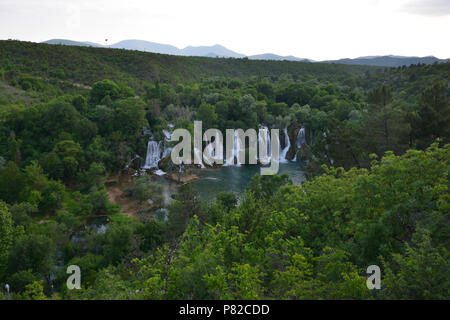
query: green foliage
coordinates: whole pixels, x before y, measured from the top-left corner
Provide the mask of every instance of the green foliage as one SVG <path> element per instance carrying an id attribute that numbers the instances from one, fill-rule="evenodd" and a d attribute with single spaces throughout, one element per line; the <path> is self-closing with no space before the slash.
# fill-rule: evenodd
<path id="1" fill-rule="evenodd" d="M 429 231 L 425 229 L 419 229 L 414 235 L 412 241 L 412 246 L 406 244 L 405 254 L 393 254 L 393 262 L 385 264 L 385 270 L 386 275 L 384 283 L 387 297 L 397 299 L 417 299 L 421 300 L 428 299 L 448 299 L 450 287 L 450 281 L 448 275 L 450 268 L 450 255 L 448 249 L 444 247 L 437 248 L 433 246 Z"/>
<path id="2" fill-rule="evenodd" d="M 450 131 L 448 124 L 450 120 L 450 105 L 449 98 L 450 88 L 443 83 L 435 83 L 434 85 L 423 90 L 420 100 L 421 107 L 418 112 L 419 118 L 415 126 L 418 130 L 416 138 L 423 139 L 421 142 L 422 146 L 433 142 L 435 139 L 440 138 L 446 143 L 450 140 Z"/>
<path id="3" fill-rule="evenodd" d="M 103 104 L 108 105 L 111 104 L 106 101 L 112 101 L 118 99 L 120 96 L 120 89 L 114 81 L 108 80 L 103 80 L 97 82 L 93 84 L 92 89 L 90 93 L 90 97 L 93 104 Z"/>
<path id="4" fill-rule="evenodd" d="M 130 195 L 134 198 L 142 202 L 149 200 L 158 205 L 161 205 L 163 199 L 162 194 L 162 185 L 161 185 L 154 181 L 151 177 L 147 175 L 143 175 L 133 181 L 133 187 L 127 190 Z"/>
<path id="5" fill-rule="evenodd" d="M 47 236 L 34 233 L 21 236 L 11 249 L 9 259 L 8 266 L 9 274 L 13 274 L 15 272 L 25 270 L 30 270 L 35 273 L 42 274 L 47 274 L 49 273 L 54 262 L 54 257 L 51 257 L 53 253 L 51 249 L 53 244 L 51 239 Z"/>
<path id="6" fill-rule="evenodd" d="M 27 300 L 48 300 L 43 290 L 43 282 L 41 281 L 35 281 L 31 283 L 27 285 L 26 284 L 25 290 L 22 295 L 22 299 Z"/>
<path id="7" fill-rule="evenodd" d="M 13 162 L 9 161 L 0 173 L 0 199 L 8 203 L 14 203 L 19 201 L 23 199 L 23 190 L 26 184 L 25 177 L 18 166 Z"/>
<path id="8" fill-rule="evenodd" d="M 54 289 L 66 298 L 81 299 L 392 299 L 448 299 L 448 243 L 449 105 L 448 101 L 449 63 L 385 69 L 373 67 L 279 61 L 261 61 L 160 55 L 135 51 L 100 48 L 57 46 L 11 41 L 0 41 L 0 242 L 0 280 L 10 283 L 16 298 L 45 299 L 42 278 L 48 294 L 50 274 L 55 274 Z M 168 208 L 167 221 L 155 222 L 156 213 L 149 210 L 143 223 L 119 214 L 119 207 L 110 203 L 104 184 L 108 175 L 139 168 L 139 160 L 129 163 L 137 154 L 143 157 L 148 139 L 143 133 L 150 129 L 155 139 L 165 139 L 162 132 L 169 124 L 192 131 L 193 119 L 203 121 L 204 127 L 255 129 L 260 125 L 287 130 L 292 147 L 287 158 L 308 159 L 308 180 L 301 187 L 292 185 L 287 176 L 255 176 L 244 194 L 220 193 L 212 203 L 204 203 L 189 184 L 181 185 Z M 149 176 L 140 176 L 128 191 L 134 199 L 162 204 L 161 187 Z M 64 283 L 66 275 L 54 266 L 77 264 L 83 268 L 83 290 L 66 291 Z M 383 265 L 381 292 L 371 293 L 365 286 L 365 269 L 372 264 Z M 93 217 L 108 220 L 106 229 L 95 229 L 90 224 Z M 299 152 L 295 145 L 300 127 L 305 129 L 305 140 Z"/>
<path id="9" fill-rule="evenodd" d="M 140 261 L 140 285 L 146 297 L 182 299 L 248 299 L 271 298 L 296 299 L 370 299 L 374 296 L 366 287 L 365 269 L 372 264 L 385 265 L 381 292 L 376 296 L 386 298 L 433 298 L 444 299 L 448 294 L 446 278 L 448 266 L 448 231 L 444 223 L 448 218 L 448 163 L 450 144 L 442 148 L 434 145 L 425 151 L 408 151 L 404 156 L 395 156 L 390 152 L 378 163 L 374 162 L 371 169 L 349 170 L 328 168 L 325 174 L 306 183 L 301 187 L 290 185 L 283 176 L 255 176 L 239 206 L 227 208 L 223 203 L 224 195 L 208 208 L 205 224 L 196 216 L 188 217 L 186 230 L 173 247 L 167 247 Z M 428 230 L 425 238 L 414 235 L 422 228 Z M 415 247 L 409 246 L 411 240 Z"/>
<path id="10" fill-rule="evenodd" d="M 9 251 L 13 243 L 13 236 L 14 234 L 12 217 L 5 203 L 0 201 L 0 278 L 2 277 L 4 272 L 6 268 Z"/>
<path id="11" fill-rule="evenodd" d="M 198 109 L 197 112 L 197 119 L 203 122 L 202 124 L 204 128 L 205 129 L 210 128 L 214 128 L 217 120 L 217 115 L 215 111 L 215 107 L 212 105 L 206 103 L 202 103 Z"/>

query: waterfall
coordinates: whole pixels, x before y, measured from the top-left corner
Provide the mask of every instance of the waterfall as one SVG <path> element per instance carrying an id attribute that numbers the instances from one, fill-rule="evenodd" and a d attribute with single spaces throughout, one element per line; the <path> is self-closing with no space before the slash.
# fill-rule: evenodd
<path id="1" fill-rule="evenodd" d="M 235 165 L 234 160 L 235 158 L 236 160 L 236 166 L 240 166 L 242 164 L 239 162 L 239 158 L 238 156 L 240 148 L 240 139 L 238 139 L 238 135 L 236 130 L 234 133 L 233 147 L 233 151 L 232 155 L 228 158 L 226 160 L 224 166 L 231 166 Z"/>
<path id="2" fill-rule="evenodd" d="M 153 136 L 151 136 L 147 148 L 146 160 L 143 169 L 151 169 L 155 168 L 154 173 L 161 176 L 167 173 L 157 167 L 160 160 L 170 156 L 172 149 L 171 147 L 164 148 L 163 145 L 164 141 L 158 141 L 160 142 L 155 141 Z M 172 134 L 172 132 L 164 129 L 163 132 L 166 142 L 170 142 Z M 171 124 L 169 124 L 169 128 L 175 127 Z"/>
<path id="3" fill-rule="evenodd" d="M 169 130 L 163 129 L 162 131 L 164 135 L 165 139 L 166 142 L 169 143 L 171 142 L 171 138 L 173 133 L 172 131 L 174 130 Z M 161 158 L 163 159 L 170 156 L 171 150 L 172 152 L 172 147 L 165 147 Z M 168 126 L 171 129 L 173 129 L 174 125 L 169 123 Z"/>
<path id="4" fill-rule="evenodd" d="M 239 160 L 238 154 L 241 147 L 240 143 L 240 139 L 238 139 L 238 136 L 236 131 L 235 130 L 234 143 L 234 147 L 233 151 L 234 155 L 234 158 L 236 158 L 236 165 L 238 166 L 242 165 L 241 164 Z"/>
<path id="5" fill-rule="evenodd" d="M 298 149 L 301 149 L 301 147 L 304 143 L 306 146 L 305 130 L 306 129 L 302 126 L 298 133 L 297 138 L 296 144 Z"/>
<path id="6" fill-rule="evenodd" d="M 170 156 L 172 149 L 171 147 L 166 147 L 168 148 L 165 148 L 163 153 L 162 158 L 163 159 Z"/>
<path id="7" fill-rule="evenodd" d="M 144 167 L 145 169 L 158 168 L 158 162 L 160 161 L 161 157 L 161 142 L 159 142 L 151 140 L 148 143 L 147 151 L 146 160 Z"/>
<path id="8" fill-rule="evenodd" d="M 167 130 L 163 129 L 162 131 L 165 137 L 166 141 L 170 142 L 169 141 L 171 140 L 172 132 L 170 132 Z"/>
<path id="9" fill-rule="evenodd" d="M 135 160 L 139 158 L 140 158 L 140 156 L 136 154 L 135 155 L 135 156 L 126 164 L 125 169 L 128 169 L 134 160 Z"/>
<path id="10" fill-rule="evenodd" d="M 285 136 L 285 146 L 283 150 L 281 151 L 280 156 L 280 163 L 285 163 L 287 162 L 286 157 L 286 155 L 290 148 L 290 141 L 288 133 L 286 126 L 283 131 Z"/>
<path id="11" fill-rule="evenodd" d="M 194 152 L 196 156 L 196 158 L 197 156 L 199 160 L 200 158 L 200 162 L 199 164 L 202 169 L 206 167 L 204 166 L 202 157 L 199 152 L 201 151 L 197 149 L 199 148 L 194 148 Z"/>
<path id="12" fill-rule="evenodd" d="M 298 132 L 296 141 L 297 151 L 296 151 L 293 159 L 291 160 L 294 162 L 298 161 L 297 160 L 297 154 L 299 149 L 301 149 L 302 145 L 307 145 L 306 140 L 305 129 L 303 125 Z"/>
<path id="13" fill-rule="evenodd" d="M 261 124 L 258 134 L 258 147 L 260 141 L 265 141 L 265 142 L 267 146 L 267 154 L 261 155 L 262 150 L 259 150 L 258 154 L 259 158 L 260 159 L 264 159 L 266 163 L 270 162 L 271 156 L 271 143 L 270 132 L 267 126 L 262 126 Z M 267 134 L 267 136 L 262 135 L 263 130 L 266 130 Z"/>

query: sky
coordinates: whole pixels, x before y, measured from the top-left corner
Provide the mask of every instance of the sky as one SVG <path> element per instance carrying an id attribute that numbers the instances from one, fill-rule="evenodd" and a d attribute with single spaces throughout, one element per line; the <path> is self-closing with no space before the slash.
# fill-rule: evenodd
<path id="1" fill-rule="evenodd" d="M 450 58 L 450 0 L 279 0 L 273 1 L 255 0 L 130 0 L 124 1 L 108 0 L 0 0 L 0 39 L 15 39 L 37 42 L 55 38 L 94 42 L 111 44 L 126 39 L 138 39 L 173 45 L 178 47 L 220 44 L 236 52 L 248 55 L 267 53 L 290 55 L 317 60 L 348 58 L 374 55 L 435 56 L 439 58 Z"/>

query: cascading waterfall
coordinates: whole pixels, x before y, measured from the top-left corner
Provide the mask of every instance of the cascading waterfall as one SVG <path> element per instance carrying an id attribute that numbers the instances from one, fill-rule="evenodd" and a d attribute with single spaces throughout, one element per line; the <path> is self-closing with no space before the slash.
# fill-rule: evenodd
<path id="1" fill-rule="evenodd" d="M 238 155 L 240 147 L 240 139 L 238 139 L 238 136 L 237 131 L 235 131 L 234 136 L 233 147 L 233 151 L 232 155 L 228 158 L 226 160 L 224 164 L 224 166 L 239 166 L 241 165 Z M 236 159 L 236 164 L 234 163 L 234 159 Z"/>
<path id="2" fill-rule="evenodd" d="M 240 143 L 240 139 L 238 139 L 237 131 L 236 133 L 235 131 L 234 142 L 234 151 L 233 149 L 234 158 L 236 158 L 236 166 L 240 166 L 241 164 L 239 160 L 238 154 L 241 147 Z"/>
<path id="3" fill-rule="evenodd" d="M 158 168 L 158 162 L 160 161 L 161 157 L 161 141 L 159 142 L 152 140 L 151 139 L 148 143 L 147 150 L 146 161 L 144 167 L 144 169 Z"/>
<path id="4" fill-rule="evenodd" d="M 301 147 L 304 143 L 306 146 L 306 141 L 305 130 L 304 126 L 302 126 L 299 131 L 297 137 L 297 142 L 296 140 L 297 148 L 300 149 L 301 149 Z"/>
<path id="5" fill-rule="evenodd" d="M 297 150 L 292 161 L 295 162 L 297 161 L 297 155 L 299 148 L 300 150 L 303 144 L 307 145 L 306 140 L 305 129 L 303 125 L 299 130 L 296 141 Z"/>
<path id="6" fill-rule="evenodd" d="M 153 173 L 164 176 L 165 172 L 158 168 L 158 163 L 163 159 L 170 157 L 172 147 L 164 147 L 164 142 L 169 142 L 172 135 L 171 129 L 161 131 L 165 138 L 161 141 L 155 141 L 153 137 L 151 137 L 147 147 L 146 161 L 142 169 L 156 169 Z M 267 147 L 267 154 L 261 154 L 261 150 L 257 153 L 259 161 L 264 160 L 266 163 L 271 161 L 271 138 L 269 128 L 266 126 L 260 125 L 258 135 L 258 149 L 259 147 L 259 142 L 265 140 Z M 223 166 L 241 166 L 241 162 L 239 160 L 239 152 L 242 142 L 238 137 L 237 131 L 234 132 L 233 151 L 231 156 L 225 159 Z M 281 149 L 280 143 L 278 143 L 280 149 L 280 163 L 288 163 L 286 156 L 290 149 L 291 145 L 287 127 L 283 128 L 284 138 L 284 147 Z M 306 146 L 305 133 L 305 128 L 302 126 L 298 133 L 296 143 L 299 150 L 304 143 Z M 199 149 L 194 148 L 194 154 L 202 161 L 198 164 L 201 168 L 205 168 L 202 157 L 200 157 L 201 153 Z M 169 124 L 169 128 L 173 128 L 175 126 Z M 296 161 L 297 155 L 295 155 L 293 161 Z M 212 158 L 216 156 L 213 151 Z M 267 134 L 262 134 L 265 129 Z"/>
<path id="7" fill-rule="evenodd" d="M 170 131 L 164 129 L 163 131 L 162 131 L 165 137 L 166 141 L 170 141 L 172 134 L 172 132 L 168 132 Z"/>
<path id="8" fill-rule="evenodd" d="M 263 159 L 265 163 L 270 162 L 271 156 L 271 141 L 270 132 L 267 126 L 260 126 L 260 130 L 258 133 L 258 149 L 259 147 L 259 142 L 264 140 L 267 146 L 267 154 L 265 154 L 261 156 L 260 152 L 258 152 L 259 158 L 259 160 Z M 263 130 L 266 130 L 267 134 L 266 136 L 262 134 Z M 267 140 L 266 138 L 267 136 Z"/>
<path id="9" fill-rule="evenodd" d="M 170 156 L 172 149 L 171 147 L 167 147 L 163 149 L 163 141 L 155 141 L 152 135 L 147 147 L 146 162 L 142 169 L 155 169 L 154 174 L 161 176 L 167 173 L 160 169 L 159 169 L 158 165 L 160 160 Z M 162 131 L 165 137 L 165 142 L 170 142 L 172 134 L 172 132 L 165 129 Z M 173 128 L 174 126 L 173 124 L 169 124 L 169 128 Z M 151 133 L 151 130 L 147 130 L 148 133 Z"/>
<path id="10" fill-rule="evenodd" d="M 170 130 L 163 129 L 162 131 L 165 137 L 165 141 L 170 143 L 173 132 L 169 131 Z M 171 150 L 172 152 L 172 147 L 166 147 L 163 152 L 162 159 L 163 159 L 170 156 Z M 169 128 L 173 129 L 172 128 L 175 126 L 172 124 L 168 124 Z"/>
<path id="11" fill-rule="evenodd" d="M 170 156 L 172 149 L 171 147 L 166 147 L 168 148 L 165 148 L 163 153 L 162 158 L 163 159 Z"/>
<path id="12" fill-rule="evenodd" d="M 285 145 L 284 149 L 280 152 L 280 163 L 286 163 L 288 162 L 286 158 L 286 156 L 290 148 L 290 141 L 288 133 L 286 126 L 283 131 L 284 132 L 285 140 Z"/>
<path id="13" fill-rule="evenodd" d="M 198 148 L 194 148 L 195 157 L 199 158 L 200 159 L 200 163 L 199 164 L 202 169 L 206 167 L 204 166 L 202 156 L 200 154 L 200 150 Z"/>

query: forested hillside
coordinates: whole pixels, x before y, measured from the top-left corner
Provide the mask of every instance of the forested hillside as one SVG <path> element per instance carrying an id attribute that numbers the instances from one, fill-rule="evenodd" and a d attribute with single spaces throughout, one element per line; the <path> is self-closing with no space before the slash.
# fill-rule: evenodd
<path id="1" fill-rule="evenodd" d="M 449 299 L 449 275 L 450 63 L 393 68 L 385 68 L 296 62 L 173 56 L 115 49 L 52 45 L 0 40 L 0 283 L 9 283 L 13 299 L 411 299 Z M 151 173 L 132 177 L 142 166 L 150 134 L 161 139 L 169 125 L 192 130 L 194 120 L 202 120 L 204 128 L 285 128 L 293 145 L 301 128 L 305 128 L 305 140 L 299 151 L 291 149 L 287 159 L 306 161 L 308 181 L 301 186 L 293 185 L 287 176 L 255 176 L 244 194 L 220 193 L 212 203 L 202 200 L 188 184 L 180 184 L 164 220 L 158 214 L 162 188 Z M 125 192 L 134 202 L 155 204 L 131 218 L 120 213 L 120 207 L 110 202 L 106 181 L 119 174 L 129 175 L 133 182 Z M 382 290 L 369 291 L 366 286 L 366 267 L 374 263 L 382 268 Z M 66 286 L 66 267 L 77 264 L 82 270 L 82 289 L 69 291 Z M 92 228 L 89 221 L 105 217 L 108 223 L 105 229 Z M 164 171 L 177 170 L 166 163 Z"/>
<path id="2" fill-rule="evenodd" d="M 342 79 L 363 74 L 367 70 L 376 70 L 369 67 L 302 63 L 287 61 L 254 61 L 249 59 L 189 57 L 159 54 L 128 50 L 41 44 L 28 42 L 8 41 L 0 41 L 0 62 L 4 70 L 10 70 L 44 77 L 70 80 L 89 85 L 100 79 L 113 79 L 117 81 L 123 81 L 137 89 L 142 87 L 141 81 L 152 81 L 169 82 L 173 84 L 194 82 L 211 78 L 248 78 L 252 76 L 259 77 L 278 77 L 284 74 L 290 74 L 296 79 Z"/>

